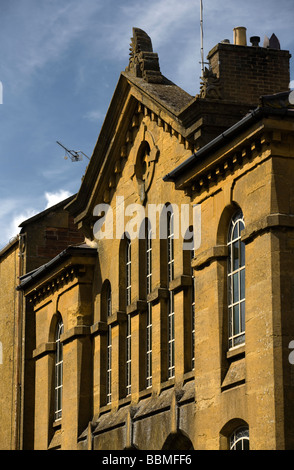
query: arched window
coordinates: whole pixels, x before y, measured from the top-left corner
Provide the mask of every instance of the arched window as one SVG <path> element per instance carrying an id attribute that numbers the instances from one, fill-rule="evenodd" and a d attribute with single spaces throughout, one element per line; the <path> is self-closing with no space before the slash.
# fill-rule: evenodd
<path id="1" fill-rule="evenodd" d="M 170 450 L 175 451 L 173 450 L 182 451 L 190 451 L 194 450 L 194 448 L 192 442 L 188 436 L 183 432 L 179 430 L 175 433 L 171 433 L 166 439 L 163 445 L 162 450 L 166 451 Z"/>
<path id="2" fill-rule="evenodd" d="M 187 370 L 193 370 L 195 367 L 195 281 L 194 270 L 192 267 L 192 262 L 194 258 L 194 235 L 193 226 L 190 226 L 186 231 L 183 242 L 183 274 L 191 277 L 191 287 L 185 290 L 185 297 L 187 297 L 188 301 L 184 303 L 185 315 L 185 347 L 187 350 L 186 354 L 190 356 L 190 365 L 187 364 Z"/>
<path id="3" fill-rule="evenodd" d="M 60 420 L 62 416 L 62 401 L 63 379 L 63 347 L 60 341 L 61 334 L 63 333 L 63 323 L 61 319 L 60 319 L 57 325 L 56 330 L 55 340 L 56 344 L 55 365 L 55 405 L 54 409 L 55 413 L 55 421 Z"/>
<path id="4" fill-rule="evenodd" d="M 126 305 L 130 305 L 131 303 L 131 241 L 127 236 L 126 247 Z"/>
<path id="5" fill-rule="evenodd" d="M 249 431 L 248 427 L 239 427 L 231 434 L 230 439 L 230 450 L 249 450 Z"/>
<path id="6" fill-rule="evenodd" d="M 228 300 L 229 322 L 229 349 L 245 344 L 245 245 L 241 240 L 241 233 L 245 226 L 242 212 L 238 211 L 231 220 L 228 237 L 228 248 L 229 252 L 228 263 Z"/>
<path id="7" fill-rule="evenodd" d="M 192 267 L 191 268 L 192 285 L 191 288 L 191 351 L 192 349 L 191 354 L 192 358 L 191 359 L 191 364 L 193 370 L 195 367 L 195 280 L 194 271 Z M 194 258 L 194 243 L 191 252 L 191 263 Z"/>
<path id="8" fill-rule="evenodd" d="M 112 332 L 111 325 L 108 325 L 107 336 L 107 360 L 106 383 L 106 400 L 107 404 L 111 403 L 112 395 L 111 379 L 112 377 Z M 107 288 L 106 299 L 107 317 L 110 317 L 112 314 L 112 302 L 111 289 L 111 285 L 109 284 Z"/>
<path id="9" fill-rule="evenodd" d="M 174 377 L 175 373 L 175 339 L 174 316 L 174 292 L 170 291 L 169 295 L 168 316 L 168 379 Z M 173 213 L 169 211 L 167 219 L 167 253 L 168 275 L 168 282 L 172 281 L 174 278 L 174 220 Z"/>
<path id="10" fill-rule="evenodd" d="M 129 395 L 131 394 L 131 316 L 127 314 L 126 338 L 126 394 Z M 126 304 L 127 306 L 131 304 L 131 240 L 127 237 L 126 248 Z"/>
<path id="11" fill-rule="evenodd" d="M 146 333 L 146 387 L 148 388 L 152 386 L 152 306 L 150 302 L 148 302 L 147 305 Z M 147 296 L 152 290 L 152 230 L 149 226 L 147 221 L 145 233 L 146 247 L 146 290 Z"/>

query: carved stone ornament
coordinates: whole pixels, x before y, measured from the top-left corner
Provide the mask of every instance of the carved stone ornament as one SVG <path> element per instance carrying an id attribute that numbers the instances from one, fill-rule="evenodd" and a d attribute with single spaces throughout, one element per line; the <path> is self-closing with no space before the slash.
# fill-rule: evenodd
<path id="1" fill-rule="evenodd" d="M 215 73 L 213 73 L 211 69 L 207 69 L 205 66 L 205 68 L 202 79 L 200 91 L 200 97 L 202 98 L 215 99 L 220 99 L 221 97 L 220 84 L 220 80 Z"/>
<path id="2" fill-rule="evenodd" d="M 147 129 L 144 125 L 144 129 L 141 142 L 137 150 L 136 154 L 135 173 L 138 190 L 140 197 L 141 202 L 144 204 L 146 200 L 147 193 L 151 185 L 154 173 L 155 167 L 155 163 L 157 162 L 159 155 L 159 150 L 154 141 L 152 134 Z"/>
<path id="3" fill-rule="evenodd" d="M 160 70 L 159 63 L 158 54 L 153 52 L 152 42 L 149 36 L 142 30 L 138 28 L 133 28 L 133 36 L 131 39 L 129 64 L 125 71 L 132 73 L 136 77 L 142 78 L 146 81 L 150 83 L 161 83 L 163 79 Z"/>

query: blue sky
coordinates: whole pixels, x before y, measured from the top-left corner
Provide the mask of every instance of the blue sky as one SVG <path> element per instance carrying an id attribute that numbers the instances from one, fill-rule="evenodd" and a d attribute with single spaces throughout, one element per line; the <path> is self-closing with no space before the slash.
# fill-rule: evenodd
<path id="1" fill-rule="evenodd" d="M 130 40 L 133 26 L 146 30 L 152 40 L 154 52 L 158 53 L 162 73 L 193 96 L 199 92 L 200 78 L 200 26 L 199 0 L 59 0 L 0 0 L 0 79 L 3 89 L 3 102 L 0 106 L 0 155 L 1 161 L 0 184 L 0 249 L 17 233 L 19 223 L 62 199 L 78 191 L 88 160 L 74 163 L 64 159 L 65 153 L 55 142 L 59 141 L 68 148 L 82 151 L 91 157 L 105 115 L 121 72 L 128 64 Z M 244 25 L 247 29 L 247 40 L 254 35 L 260 36 L 262 45 L 265 36 L 277 35 L 283 48 L 294 54 L 294 37 L 293 32 L 294 0 L 267 1 L 251 0 L 204 0 L 204 48 L 205 56 L 214 45 L 227 38 L 233 41 L 233 27 Z M 294 78 L 293 60 L 291 58 L 291 80 Z"/>

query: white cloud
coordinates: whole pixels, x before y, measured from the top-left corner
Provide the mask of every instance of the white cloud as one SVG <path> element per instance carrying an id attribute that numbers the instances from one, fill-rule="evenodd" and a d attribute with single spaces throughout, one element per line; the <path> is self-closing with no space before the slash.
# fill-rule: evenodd
<path id="1" fill-rule="evenodd" d="M 84 118 L 92 122 L 96 122 L 100 121 L 104 119 L 104 113 L 103 113 L 99 110 L 91 110 L 93 111 L 88 111 L 84 116 Z"/>
<path id="2" fill-rule="evenodd" d="M 12 239 L 19 234 L 20 230 L 19 225 L 24 221 L 37 214 L 38 212 L 37 210 L 30 208 L 20 212 L 18 212 L 16 207 L 17 201 L 10 201 L 9 206 L 11 210 L 13 209 L 13 213 L 5 213 L 0 215 L 0 219 L 2 230 L 1 228 L 0 248 L 5 246 Z"/>
<path id="3" fill-rule="evenodd" d="M 45 197 L 47 201 L 46 209 L 62 201 L 71 196 L 71 194 L 69 191 L 65 190 L 60 190 L 53 193 L 47 192 L 45 193 Z"/>
<path id="4" fill-rule="evenodd" d="M 10 240 L 20 233 L 20 229 L 19 225 L 23 222 L 46 209 L 47 209 L 71 196 L 69 191 L 61 189 L 55 192 L 45 192 L 44 196 L 46 201 L 46 206 L 40 209 L 32 207 L 32 201 L 21 201 L 13 198 L 4 200 L 0 206 L 0 224 L 1 228 L 0 235 L 0 249 L 10 242 Z M 27 205 L 30 206 L 25 209 L 22 208 Z"/>

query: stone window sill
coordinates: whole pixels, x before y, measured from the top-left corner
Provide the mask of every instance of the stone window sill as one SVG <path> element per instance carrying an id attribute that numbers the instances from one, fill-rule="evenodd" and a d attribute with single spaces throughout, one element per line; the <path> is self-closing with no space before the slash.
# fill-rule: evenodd
<path id="1" fill-rule="evenodd" d="M 245 355 L 245 346 L 244 344 L 232 349 L 231 349 L 227 351 L 227 359 L 235 359 L 242 356 L 243 358 Z"/>

